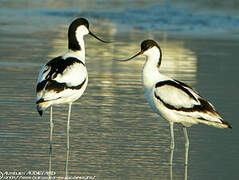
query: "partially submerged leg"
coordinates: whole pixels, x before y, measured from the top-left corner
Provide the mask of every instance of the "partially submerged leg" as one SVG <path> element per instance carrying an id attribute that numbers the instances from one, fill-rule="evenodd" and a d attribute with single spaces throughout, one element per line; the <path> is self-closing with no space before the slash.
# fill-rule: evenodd
<path id="1" fill-rule="evenodd" d="M 68 116 L 67 127 L 67 149 L 69 149 L 70 144 L 69 146 L 70 142 L 69 143 L 70 139 L 69 141 L 70 137 L 69 133 L 70 127 L 70 121 L 71 107 L 72 103 L 70 103 L 69 106 Z"/>
<path id="2" fill-rule="evenodd" d="M 67 152 L 66 156 L 66 160 L 65 173 L 65 179 L 69 179 L 68 176 L 68 170 L 69 156 L 69 149 L 67 149 L 67 150 L 66 154 Z"/>
<path id="3" fill-rule="evenodd" d="M 170 165 L 172 165 L 173 161 L 174 145 L 175 147 L 174 142 L 174 131 L 173 127 L 174 123 L 172 122 L 170 122 L 170 128 L 171 138 L 170 151 L 171 149 L 170 156 Z"/>
<path id="4" fill-rule="evenodd" d="M 188 167 L 189 166 L 185 165 L 184 174 L 184 180 L 187 180 L 188 174 Z"/>
<path id="5" fill-rule="evenodd" d="M 169 172 L 170 180 L 173 180 L 173 166 L 171 164 L 169 167 L 169 171 L 171 172 Z"/>
<path id="6" fill-rule="evenodd" d="M 52 154 L 50 151 L 49 158 L 49 162 L 48 175 L 48 180 L 51 180 L 52 178 Z"/>
<path id="7" fill-rule="evenodd" d="M 72 103 L 70 103 L 69 106 L 68 114 L 67 129 L 67 152 L 66 159 L 65 174 L 65 178 L 68 179 L 68 168 L 69 154 L 70 140 L 70 133 L 69 135 L 70 127 L 70 121 L 71 107 Z"/>
<path id="8" fill-rule="evenodd" d="M 53 109 L 51 105 L 50 110 L 50 153 L 52 150 L 52 143 L 53 129 L 54 125 L 53 122 L 53 118 L 52 117 Z"/>
<path id="9" fill-rule="evenodd" d="M 185 164 L 187 167 L 188 163 L 188 158 L 189 144 L 189 139 L 187 134 L 187 130 L 186 127 L 183 127 L 184 134 L 185 138 Z"/>

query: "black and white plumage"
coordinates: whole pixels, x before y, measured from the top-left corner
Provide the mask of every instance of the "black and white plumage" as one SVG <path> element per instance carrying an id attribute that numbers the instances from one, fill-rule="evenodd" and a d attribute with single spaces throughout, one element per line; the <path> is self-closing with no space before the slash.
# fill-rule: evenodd
<path id="1" fill-rule="evenodd" d="M 78 58 L 73 56 L 64 58 L 64 56 L 60 56 L 53 59 L 46 64 L 42 69 L 39 75 L 37 86 L 37 109 L 40 115 L 42 115 L 43 111 L 52 105 L 66 103 L 71 103 L 78 99 L 82 95 L 86 88 L 88 80 L 87 70 L 84 61 L 79 60 Z"/>
<path id="2" fill-rule="evenodd" d="M 190 127 L 191 125 L 201 123 L 214 126 L 220 128 L 231 128 L 230 124 L 223 120 L 212 104 L 206 100 L 201 96 L 194 90 L 189 86 L 182 82 L 178 81 L 168 77 L 160 73 L 158 69 L 160 67 L 162 56 L 162 52 L 159 46 L 155 41 L 151 40 L 146 40 L 141 43 L 141 51 L 135 55 L 127 59 L 119 61 L 127 61 L 132 59 L 142 54 L 146 56 L 146 61 L 143 68 L 142 75 L 145 93 L 147 99 L 154 111 L 161 115 L 170 122 L 171 136 L 171 149 L 174 150 L 174 137 L 173 126 L 174 122 L 183 124 L 184 128 L 184 133 L 186 141 L 185 145 L 186 147 L 185 160 L 185 164 L 187 164 L 188 158 L 188 152 L 189 142 L 187 134 L 186 127 Z M 172 154 L 171 156 L 170 163 L 172 163 Z"/>
<path id="3" fill-rule="evenodd" d="M 82 96 L 87 86 L 88 80 L 88 76 L 86 67 L 85 62 L 85 48 L 84 41 L 83 37 L 88 34 L 103 42 L 108 43 L 102 40 L 92 33 L 89 29 L 89 24 L 87 20 L 83 18 L 78 18 L 73 21 L 69 27 L 68 32 L 68 51 L 64 54 L 53 59 L 44 65 L 40 72 L 38 77 L 36 90 L 37 92 L 36 105 L 37 103 L 37 109 L 40 115 L 49 107 L 51 107 L 50 119 L 51 123 L 51 129 L 50 142 L 52 139 L 53 124 L 52 119 L 52 106 L 58 104 L 69 104 L 68 121 L 68 131 L 69 129 L 70 114 L 71 108 L 71 104 Z M 69 143 L 68 146 L 69 149 Z"/>

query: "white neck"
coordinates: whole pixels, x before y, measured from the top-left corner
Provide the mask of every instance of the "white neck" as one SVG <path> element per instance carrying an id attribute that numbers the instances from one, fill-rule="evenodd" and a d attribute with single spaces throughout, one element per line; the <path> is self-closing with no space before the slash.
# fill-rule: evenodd
<path id="1" fill-rule="evenodd" d="M 78 43 L 80 47 L 80 50 L 71 51 L 73 50 L 69 49 L 69 50 L 64 56 L 63 55 L 64 59 L 68 57 L 74 57 L 80 60 L 85 64 L 85 47 L 84 40 L 83 37 L 85 36 L 80 33 L 76 33 L 76 38 Z"/>
<path id="2" fill-rule="evenodd" d="M 146 88 L 150 88 L 151 86 L 157 82 L 160 75 L 159 71 L 157 67 L 157 64 L 155 63 L 150 62 L 151 60 L 151 58 L 150 57 L 146 57 L 146 61 L 143 67 L 142 77 L 144 85 Z"/>
<path id="3" fill-rule="evenodd" d="M 81 54 L 82 58 L 83 56 L 85 60 L 85 45 L 83 37 L 85 36 L 78 34 L 76 34 L 76 36 L 79 46 L 80 44 L 81 50 L 77 51 L 76 52 L 80 54 Z"/>
<path id="4" fill-rule="evenodd" d="M 146 88 L 151 88 L 159 81 L 167 79 L 167 77 L 160 73 L 158 65 L 160 57 L 160 51 L 153 48 L 151 52 L 147 52 L 145 53 L 146 57 L 146 61 L 143 67 L 142 77 L 145 89 Z"/>
<path id="5" fill-rule="evenodd" d="M 63 55 L 63 59 L 65 59 L 69 57 L 74 57 L 78 59 L 84 63 L 85 65 L 85 49 L 84 49 L 77 51 L 73 51 L 69 49 L 68 52 Z"/>

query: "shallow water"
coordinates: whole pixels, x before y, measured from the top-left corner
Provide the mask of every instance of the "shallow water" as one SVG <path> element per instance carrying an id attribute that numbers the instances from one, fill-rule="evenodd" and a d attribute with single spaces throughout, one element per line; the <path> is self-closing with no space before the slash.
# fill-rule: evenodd
<path id="1" fill-rule="evenodd" d="M 121 12 L 130 7 L 136 18 L 139 13 L 138 9 L 145 1 L 138 2 L 130 1 L 129 5 L 123 1 L 119 2 L 117 9 L 114 2 L 108 3 L 104 2 L 97 8 L 99 1 L 88 3 L 81 1 L 80 9 L 76 8 L 79 2 L 75 1 L 60 1 L 56 3 L 52 1 L 40 1 L 34 2 L 22 1 L 21 5 L 12 4 L 7 1 L 2 1 L 0 15 L 0 52 L 1 56 L 0 63 L 0 172 L 17 172 L 28 173 L 27 177 L 31 177 L 30 171 L 47 172 L 50 166 L 57 180 L 65 176 L 66 156 L 66 131 L 67 105 L 58 106 L 53 108 L 53 117 L 55 125 L 53 140 L 53 155 L 49 157 L 49 110 L 45 113 L 43 117 L 39 117 L 35 107 L 35 88 L 37 75 L 42 65 L 52 58 L 66 51 L 67 26 L 74 17 L 84 15 L 90 20 L 92 31 L 107 40 L 115 40 L 113 44 L 103 44 L 90 37 L 86 37 L 86 51 L 89 82 L 87 89 L 83 96 L 73 104 L 72 111 L 68 168 L 68 175 L 74 177 L 97 177 L 94 179 L 170 179 L 169 148 L 170 139 L 168 122 L 157 115 L 151 110 L 144 96 L 141 80 L 141 70 L 145 58 L 140 57 L 131 62 L 115 62 L 111 59 L 128 57 L 138 51 L 140 43 L 143 39 L 151 38 L 158 41 L 163 51 L 163 57 L 161 72 L 195 87 L 200 93 L 213 103 L 224 118 L 232 124 L 233 130 L 224 130 L 200 125 L 194 126 L 188 130 L 190 143 L 188 172 L 187 177 L 194 180 L 229 179 L 237 179 L 238 151 L 237 112 L 238 100 L 237 93 L 239 89 L 237 74 L 238 58 L 237 59 L 238 40 L 227 39 L 228 34 L 224 33 L 219 36 L 211 38 L 200 33 L 195 36 L 186 36 L 171 34 L 169 29 L 158 30 L 153 26 L 143 29 L 134 24 L 130 27 L 125 21 L 118 21 L 120 13 L 110 17 L 105 17 L 105 9 L 110 9 Z M 181 125 L 175 125 L 175 136 L 176 148 L 174 152 L 174 164 L 172 170 L 172 180 L 185 178 L 184 155 L 184 139 Z M 47 177 L 45 173 L 41 178 Z"/>

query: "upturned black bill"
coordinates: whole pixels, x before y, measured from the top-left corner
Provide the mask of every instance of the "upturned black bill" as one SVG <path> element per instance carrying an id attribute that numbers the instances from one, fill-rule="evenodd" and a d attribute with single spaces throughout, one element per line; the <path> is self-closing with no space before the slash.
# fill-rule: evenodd
<path id="1" fill-rule="evenodd" d="M 91 32 L 89 32 L 90 35 L 102 42 L 107 43 L 112 43 L 108 41 L 105 41 L 101 39 Z"/>
<path id="2" fill-rule="evenodd" d="M 138 53 L 134 55 L 129 58 L 125 59 L 114 59 L 117 61 L 128 61 L 142 54 L 141 50 L 139 53 L 138 51 Z"/>

